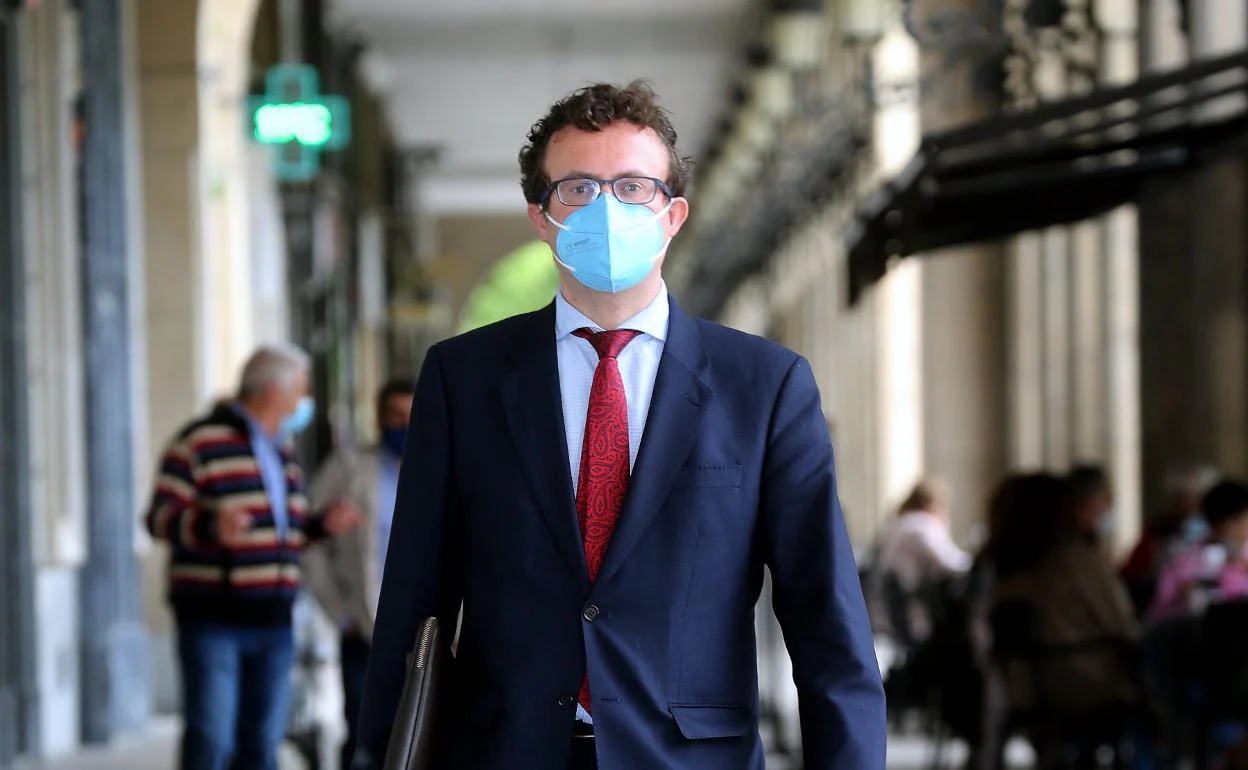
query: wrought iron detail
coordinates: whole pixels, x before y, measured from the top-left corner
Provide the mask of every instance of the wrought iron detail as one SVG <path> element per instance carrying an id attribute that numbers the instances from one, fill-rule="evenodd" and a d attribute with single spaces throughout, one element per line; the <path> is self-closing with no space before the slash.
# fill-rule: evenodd
<path id="1" fill-rule="evenodd" d="M 1004 59 L 1006 97 L 1011 106 L 1023 109 L 1033 108 L 1049 96 L 1041 91 L 1038 75 L 1044 59 L 1054 57 L 1060 61 L 1070 82 L 1070 90 L 1079 91 L 1088 89 L 1096 82 L 1100 63 L 1100 46 L 1103 35 L 1095 20 L 1091 0 L 1047 0 L 1056 9 L 1045 17 L 1050 23 L 1035 25 L 1035 0 L 1005 0 L 1002 27 L 1010 42 L 1009 50 Z"/>
<path id="2" fill-rule="evenodd" d="M 958 12 L 948 11 L 936 14 L 920 14 L 918 10 L 922 4 L 916 0 L 901 0 L 901 17 L 904 27 L 920 46 L 945 49 L 984 46 L 995 49 L 1004 44 L 1001 31 L 999 0 L 978 0 L 972 8 Z"/>

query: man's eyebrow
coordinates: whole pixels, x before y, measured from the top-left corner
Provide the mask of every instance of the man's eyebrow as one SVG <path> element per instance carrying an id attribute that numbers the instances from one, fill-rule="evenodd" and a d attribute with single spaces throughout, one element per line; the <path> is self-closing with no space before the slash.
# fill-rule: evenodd
<path id="1" fill-rule="evenodd" d="M 589 179 L 598 180 L 599 178 L 593 174 L 575 168 L 555 181 L 570 179 Z M 644 177 L 649 178 L 653 175 L 647 172 L 634 169 L 630 169 L 620 174 L 617 178 L 623 178 Z"/>

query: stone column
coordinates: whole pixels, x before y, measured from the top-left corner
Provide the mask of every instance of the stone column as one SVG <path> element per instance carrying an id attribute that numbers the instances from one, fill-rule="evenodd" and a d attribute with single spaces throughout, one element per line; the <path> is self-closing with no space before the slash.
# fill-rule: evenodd
<path id="1" fill-rule="evenodd" d="M 873 290 L 871 301 L 863 309 L 873 315 L 869 325 L 876 345 L 866 349 L 865 361 L 874 361 L 875 385 L 880 391 L 872 406 L 877 419 L 875 457 L 876 490 L 867 498 L 875 510 L 858 512 L 878 519 L 897 504 L 924 471 L 923 364 L 923 275 L 928 266 L 918 257 L 904 260 L 886 274 Z M 877 106 L 875 116 L 875 144 L 877 173 L 886 178 L 894 175 L 910 161 L 920 142 L 920 107 L 911 99 L 892 99 Z M 887 32 L 875 51 L 876 90 L 883 93 L 893 89 L 903 94 L 911 94 L 922 70 L 916 43 L 900 26 Z"/>
<path id="2" fill-rule="evenodd" d="M 1105 372 L 1100 386 L 1106 463 L 1115 483 L 1117 500 L 1114 544 L 1117 551 L 1131 547 L 1138 538 L 1142 521 L 1143 501 L 1140 397 L 1139 258 L 1138 219 L 1136 206 L 1125 206 L 1107 215 L 1102 220 L 1103 254 L 1103 279 L 1101 288 L 1103 349 L 1100 355 Z M 1120 0 L 1098 0 L 1097 8 L 1104 35 L 1101 52 L 1101 79 L 1108 87 L 1132 81 L 1139 76 L 1139 8 L 1137 4 Z"/>
<path id="3" fill-rule="evenodd" d="M 1069 230 L 1070 261 L 1068 268 L 1070 363 L 1070 449 L 1072 462 L 1099 461 L 1106 456 L 1106 418 L 1105 405 L 1106 350 L 1102 318 L 1105 311 L 1105 236 L 1102 222 L 1098 219 L 1075 224 Z"/>
<path id="4" fill-rule="evenodd" d="M 88 558 L 80 574 L 81 598 L 83 740 L 89 743 L 107 742 L 121 731 L 141 727 L 148 717 L 147 640 L 141 617 L 138 571 L 134 550 L 136 508 L 129 438 L 131 419 L 131 383 L 129 253 L 133 236 L 127 232 L 131 186 L 127 183 L 126 144 L 123 4 L 121 0 L 94 0 L 82 5 L 83 50 L 85 83 L 85 138 L 83 156 L 83 277 L 84 349 L 90 386 L 86 394 L 89 512 Z"/>
<path id="5" fill-rule="evenodd" d="M 1045 384 L 1043 375 L 1044 317 L 1043 296 L 1037 291 L 1043 281 L 1043 253 L 1040 233 L 1026 233 L 1013 239 L 1006 247 L 1006 297 L 1007 319 L 1006 334 L 1009 341 L 1007 352 L 1008 382 L 1006 399 L 1008 432 L 1007 466 L 1013 469 L 1031 469 L 1044 467 L 1045 461 Z"/>
<path id="6" fill-rule="evenodd" d="M 1202 405 L 1195 397 L 1198 367 L 1188 328 L 1199 321 L 1191 267 L 1192 180 L 1180 177 L 1142 198 L 1138 203 L 1139 275 L 1139 335 L 1148 343 L 1140 348 L 1140 382 L 1144 510 L 1153 510 L 1160 501 L 1160 479 L 1171 465 L 1191 461 L 1210 461 L 1199 445 Z M 1180 30 L 1179 5 L 1171 0 L 1148 0 L 1141 6 L 1140 70 L 1149 73 L 1168 71 L 1185 65 L 1188 57 L 1188 41 Z"/>
<path id="7" fill-rule="evenodd" d="M 0 768 L 10 768 L 17 755 L 37 746 L 39 707 L 35 671 L 35 636 L 33 538 L 31 530 L 33 519 L 29 485 L 29 416 L 26 396 L 27 368 L 25 295 L 26 271 L 19 199 L 20 157 L 18 118 L 17 24 L 13 12 L 0 9 L 0 373 L 0 497 L 0 598 Z"/>
<path id="8" fill-rule="evenodd" d="M 1248 242 L 1243 213 L 1248 206 L 1244 161 L 1230 158 L 1173 183 L 1140 202 L 1140 336 L 1146 343 L 1140 353 L 1143 430 L 1143 474 L 1149 493 L 1144 502 L 1152 509 L 1158 501 L 1160 477 L 1174 464 L 1208 460 L 1232 475 L 1248 471 L 1248 415 L 1243 394 L 1248 391 L 1248 327 L 1248 279 L 1243 261 Z M 1202 59 L 1242 48 L 1248 38 L 1248 7 L 1237 0 L 1212 0 L 1190 4 L 1190 46 L 1181 34 L 1175 4 L 1154 0 L 1143 9 L 1142 66 L 1147 70 L 1167 70 L 1181 65 L 1187 58 Z"/>
<path id="9" fill-rule="evenodd" d="M 1042 299 L 1042 353 L 1040 370 L 1043 386 L 1044 468 L 1057 472 L 1063 472 L 1072 460 L 1071 456 L 1070 341 L 1070 309 L 1068 301 L 1070 282 L 1070 247 L 1069 230 L 1064 227 L 1053 227 L 1041 233 L 1041 282 L 1039 289 Z"/>
<path id="10" fill-rule="evenodd" d="M 1005 465 L 1004 386 L 1003 247 L 997 244 L 975 244 L 922 257 L 923 400 L 922 431 L 925 469 L 948 480 L 953 488 L 954 535 L 966 536 L 982 523 L 985 504 Z M 933 0 L 918 4 L 917 24 L 932 31 L 933 41 L 920 41 L 922 82 L 920 112 L 924 134 L 955 127 L 993 115 L 1002 107 L 994 85 L 1000 81 L 999 62 L 990 50 L 967 40 L 943 39 L 937 31 L 944 22 L 955 28 L 968 26 L 971 13 L 982 13 L 989 3 L 960 0 Z"/>
<path id="11" fill-rule="evenodd" d="M 1248 170 L 1243 159 L 1233 157 L 1198 173 L 1193 180 L 1193 217 L 1191 253 L 1198 307 L 1206 315 L 1194 338 L 1201 375 L 1199 398 L 1208 404 L 1208 449 L 1217 464 L 1228 473 L 1241 474 L 1248 470 L 1248 340 L 1248 272 L 1243 259 L 1248 250 L 1248 224 L 1243 213 L 1248 209 Z M 1192 59 L 1206 58 L 1242 50 L 1248 42 L 1248 5 L 1240 0 L 1208 0 L 1190 5 Z M 1204 112 L 1211 116 L 1221 112 L 1229 99 L 1222 99 Z M 1242 96 L 1231 96 L 1229 101 L 1242 102 Z"/>

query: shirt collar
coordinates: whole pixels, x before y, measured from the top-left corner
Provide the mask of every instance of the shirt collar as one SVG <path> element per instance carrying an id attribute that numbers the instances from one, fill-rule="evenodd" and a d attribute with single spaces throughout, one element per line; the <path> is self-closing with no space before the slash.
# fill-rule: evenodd
<path id="1" fill-rule="evenodd" d="M 663 282 L 653 302 L 619 326 L 623 329 L 629 329 L 638 331 L 662 341 L 666 340 L 670 312 L 667 287 Z M 602 331 L 602 328 L 569 303 L 559 291 L 556 295 L 555 302 L 556 328 L 556 339 L 561 340 L 581 328 L 588 328 L 595 332 Z"/>
<path id="2" fill-rule="evenodd" d="M 274 436 L 270 435 L 249 410 L 238 401 L 234 401 L 231 405 L 232 410 L 240 417 L 244 420 L 250 432 L 257 436 L 270 440 L 274 440 Z"/>

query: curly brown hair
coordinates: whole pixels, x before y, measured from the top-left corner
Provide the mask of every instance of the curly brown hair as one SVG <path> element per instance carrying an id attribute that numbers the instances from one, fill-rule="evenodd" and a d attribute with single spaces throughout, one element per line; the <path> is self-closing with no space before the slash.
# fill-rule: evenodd
<path id="1" fill-rule="evenodd" d="M 547 115 L 534 124 L 519 155 L 522 186 L 527 203 L 540 204 L 551 183 L 544 169 L 545 156 L 550 141 L 560 131 L 570 126 L 586 132 L 597 132 L 618 121 L 626 121 L 640 127 L 651 129 L 663 140 L 669 151 L 670 166 L 666 182 L 676 197 L 683 196 L 689 178 L 692 161 L 677 152 L 677 135 L 667 111 L 658 105 L 657 95 L 646 81 L 637 80 L 622 88 L 609 84 L 594 84 L 576 91 L 553 105 Z"/>

